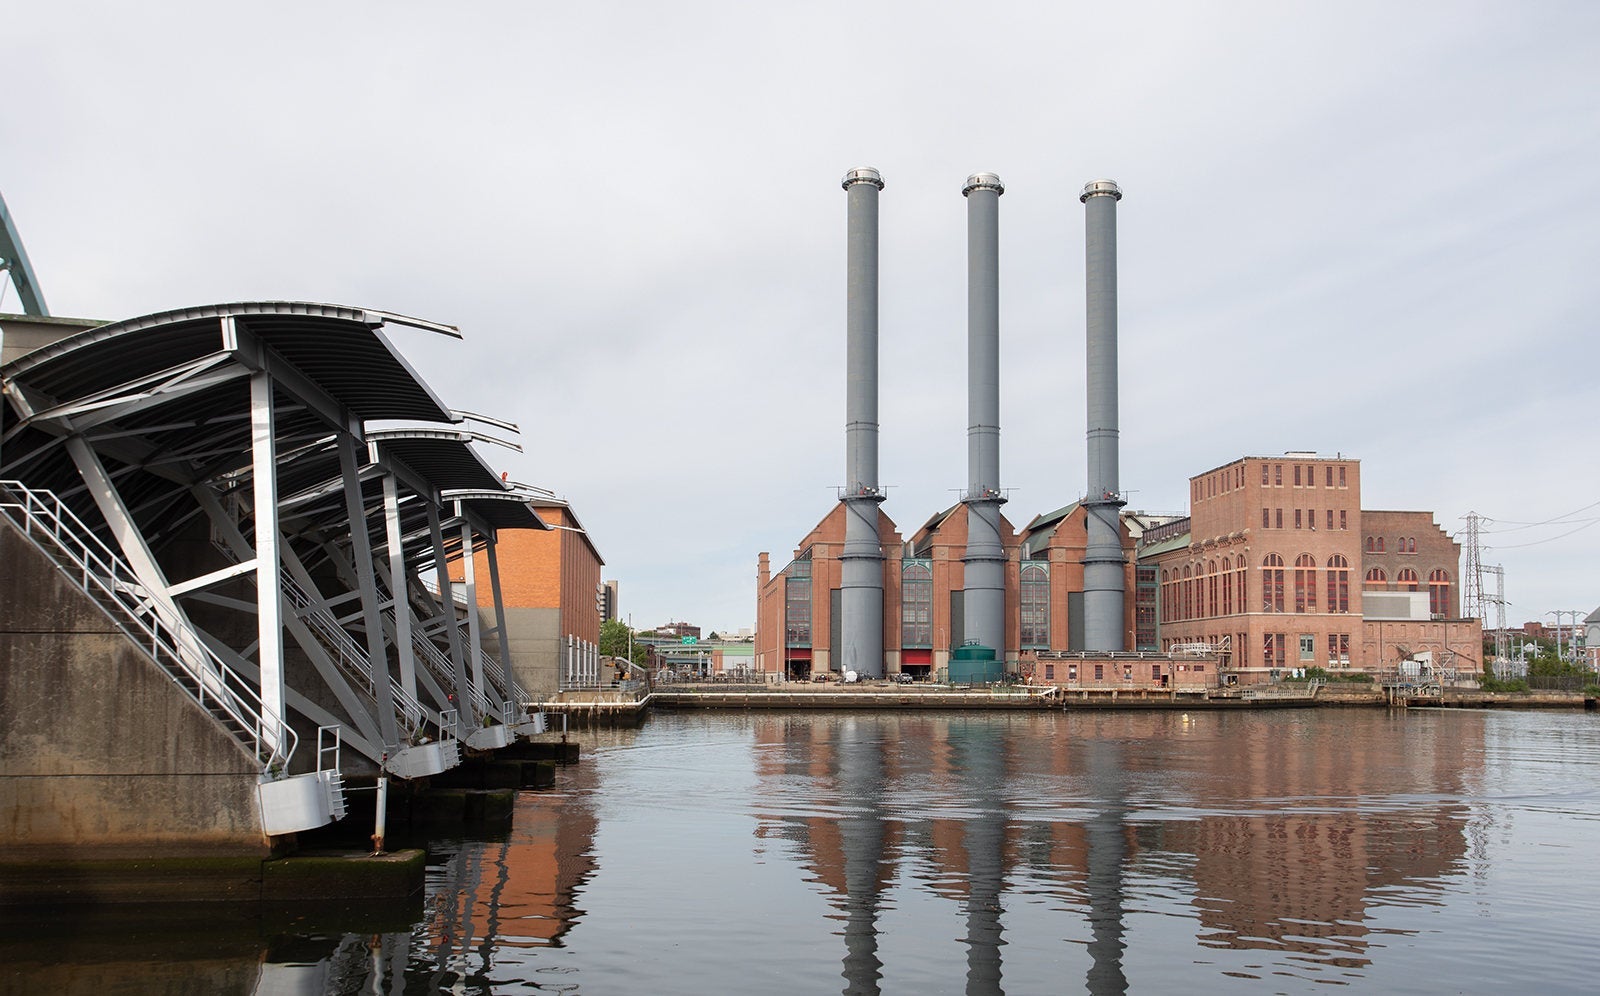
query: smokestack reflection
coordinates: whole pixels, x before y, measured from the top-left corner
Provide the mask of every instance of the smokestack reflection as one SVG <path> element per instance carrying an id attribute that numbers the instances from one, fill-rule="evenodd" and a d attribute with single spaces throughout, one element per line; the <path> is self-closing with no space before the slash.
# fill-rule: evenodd
<path id="1" fill-rule="evenodd" d="M 1086 774 L 1091 796 L 1102 803 L 1102 809 L 1085 824 L 1087 850 L 1085 883 L 1088 901 L 1091 936 L 1088 948 L 1092 961 L 1087 974 L 1087 989 L 1094 996 L 1126 993 L 1128 986 L 1122 965 L 1124 925 L 1124 895 L 1123 866 L 1126 855 L 1125 823 L 1127 814 L 1126 783 L 1121 745 L 1115 740 L 1092 740 L 1083 744 Z"/>
<path id="2" fill-rule="evenodd" d="M 971 802 L 972 812 L 964 823 L 963 841 L 966 854 L 968 881 L 967 914 L 967 996 L 995 996 L 1002 993 L 1002 893 L 1006 867 L 1004 847 L 1006 825 L 1005 786 L 1009 742 L 991 722 L 980 721 L 959 726 L 952 724 L 948 739 L 952 749 L 952 759 L 961 777 L 959 789 Z"/>
<path id="3" fill-rule="evenodd" d="M 879 994 L 882 964 L 877 952 L 877 919 L 881 894 L 880 876 L 884 867 L 885 815 L 882 805 L 885 785 L 884 768 L 880 739 L 873 735 L 875 724 L 858 723 L 852 718 L 839 727 L 837 741 L 837 780 L 840 809 L 845 813 L 840 822 L 846 895 L 844 900 L 846 953 L 843 965 L 846 995 Z"/>

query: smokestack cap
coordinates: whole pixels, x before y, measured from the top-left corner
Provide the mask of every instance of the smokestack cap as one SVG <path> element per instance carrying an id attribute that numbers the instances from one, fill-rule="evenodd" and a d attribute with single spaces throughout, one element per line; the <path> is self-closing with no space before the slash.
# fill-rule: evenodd
<path id="1" fill-rule="evenodd" d="M 1091 196 L 1108 195 L 1119 201 L 1122 197 L 1122 192 L 1114 181 L 1107 179 L 1099 179 L 1086 183 L 1080 196 L 1080 202 L 1086 203 Z"/>
<path id="2" fill-rule="evenodd" d="M 877 169 L 868 167 L 852 169 L 845 174 L 840 185 L 847 190 L 856 183 L 872 183 L 881 191 L 884 187 L 884 182 L 880 173 Z"/>
<path id="3" fill-rule="evenodd" d="M 997 196 L 1004 193 L 1004 187 L 999 176 L 991 172 L 981 172 L 970 175 L 967 179 L 962 191 L 963 196 L 968 196 L 974 189 L 991 189 L 995 191 Z"/>

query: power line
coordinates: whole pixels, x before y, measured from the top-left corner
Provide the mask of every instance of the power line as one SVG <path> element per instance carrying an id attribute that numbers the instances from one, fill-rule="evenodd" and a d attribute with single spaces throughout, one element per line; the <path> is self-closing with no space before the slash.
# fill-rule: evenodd
<path id="1" fill-rule="evenodd" d="M 1541 545 L 1562 539 L 1588 528 L 1600 519 L 1593 519 L 1578 527 L 1565 533 L 1542 540 L 1526 543 L 1507 546 L 1499 545 L 1492 545 L 1491 549 L 1502 550 L 1518 549 Z"/>
<path id="2" fill-rule="evenodd" d="M 1492 532 L 1511 532 L 1523 529 L 1555 524 L 1568 524 L 1571 517 L 1593 508 L 1600 507 L 1600 500 L 1590 504 L 1540 522 L 1526 523 L 1516 522 L 1512 520 L 1500 520 L 1496 519 L 1486 520 L 1498 523 L 1509 523 L 1515 527 L 1511 529 L 1501 530 L 1484 530 L 1485 533 Z M 1584 520 L 1586 524 L 1600 519 Z"/>

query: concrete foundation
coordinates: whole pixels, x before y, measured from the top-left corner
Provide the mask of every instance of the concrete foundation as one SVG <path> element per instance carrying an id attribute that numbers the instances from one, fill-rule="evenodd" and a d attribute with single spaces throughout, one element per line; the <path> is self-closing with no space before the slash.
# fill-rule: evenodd
<path id="1" fill-rule="evenodd" d="M 13 857 L 23 850 L 49 851 L 96 847 L 221 855 L 266 855 L 270 849 L 261 829 L 256 799 L 259 764 L 208 713 L 176 687 L 170 677 L 131 643 L 100 610 L 7 522 L 0 519 L 0 705 L 0 833 Z"/>

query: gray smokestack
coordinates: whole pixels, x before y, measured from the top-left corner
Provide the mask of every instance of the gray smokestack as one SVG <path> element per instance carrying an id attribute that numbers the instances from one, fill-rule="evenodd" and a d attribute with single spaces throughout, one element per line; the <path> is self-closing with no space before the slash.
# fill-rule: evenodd
<path id="1" fill-rule="evenodd" d="M 1124 650 L 1125 565 L 1120 537 L 1120 510 L 1124 503 L 1119 484 L 1119 443 L 1118 416 L 1116 204 L 1123 196 L 1115 183 L 1107 179 L 1086 183 L 1080 199 L 1086 206 L 1087 471 L 1087 543 L 1084 564 L 1084 650 L 1115 653 Z"/>
<path id="2" fill-rule="evenodd" d="M 1004 552 L 1000 536 L 999 415 L 998 199 L 1005 191 L 999 177 L 991 172 L 970 175 L 962 191 L 968 202 L 969 242 L 968 326 L 969 402 L 969 488 L 963 499 L 968 508 L 968 540 L 964 557 L 963 633 L 966 639 L 993 648 L 999 660 L 1005 660 Z"/>
<path id="3" fill-rule="evenodd" d="M 848 198 L 847 299 L 847 482 L 843 500 L 846 511 L 845 541 L 841 557 L 840 646 L 833 648 L 839 671 L 855 671 L 864 679 L 884 676 L 883 605 L 883 560 L 878 525 L 878 506 L 883 500 L 878 479 L 878 197 L 884 183 L 877 169 L 863 168 L 849 171 L 841 181 Z"/>

